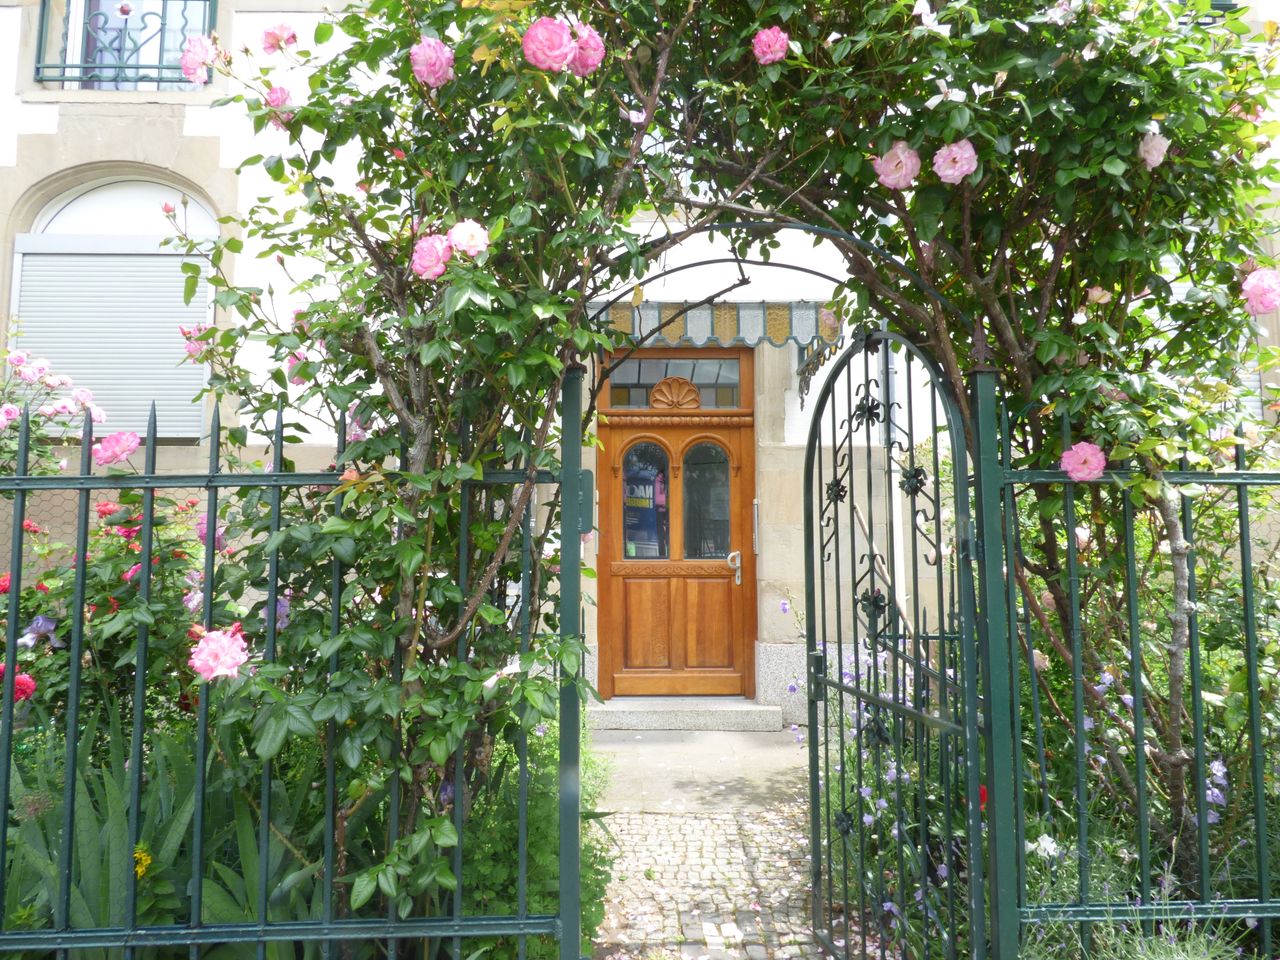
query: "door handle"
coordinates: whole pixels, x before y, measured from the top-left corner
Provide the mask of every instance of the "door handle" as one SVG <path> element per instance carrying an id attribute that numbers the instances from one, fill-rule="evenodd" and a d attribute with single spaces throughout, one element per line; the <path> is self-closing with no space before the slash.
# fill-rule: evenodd
<path id="1" fill-rule="evenodd" d="M 742 581 L 742 556 L 740 551 L 735 550 L 729 553 L 726 559 L 727 563 L 734 572 L 734 581 L 735 585 L 741 585 Z"/>

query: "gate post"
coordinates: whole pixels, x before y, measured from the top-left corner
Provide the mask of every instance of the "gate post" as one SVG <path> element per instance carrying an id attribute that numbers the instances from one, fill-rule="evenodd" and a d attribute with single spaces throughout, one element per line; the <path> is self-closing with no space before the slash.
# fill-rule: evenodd
<path id="1" fill-rule="evenodd" d="M 1012 698 L 1013 671 L 1006 605 L 1004 530 L 1002 519 L 1003 467 L 1000 461 L 1000 410 L 997 399 L 997 374 L 990 368 L 978 368 L 971 374 L 971 413 L 973 432 L 975 484 L 977 585 L 977 633 L 985 692 L 986 750 L 988 881 L 987 895 L 993 960 L 1016 960 L 1019 950 L 1019 906 L 1017 843 Z M 978 717 L 969 717 L 967 722 L 978 723 Z"/>
<path id="2" fill-rule="evenodd" d="M 580 863 L 580 702 L 576 676 L 562 675 L 559 696 L 559 917 L 560 923 L 559 960 L 580 960 L 581 946 Z M 561 398 L 561 570 L 559 584 L 559 625 L 562 638 L 576 638 L 581 634 L 580 613 L 580 582 L 582 490 L 584 486 L 581 465 L 582 437 L 582 390 L 584 367 L 574 363 L 565 373 Z"/>

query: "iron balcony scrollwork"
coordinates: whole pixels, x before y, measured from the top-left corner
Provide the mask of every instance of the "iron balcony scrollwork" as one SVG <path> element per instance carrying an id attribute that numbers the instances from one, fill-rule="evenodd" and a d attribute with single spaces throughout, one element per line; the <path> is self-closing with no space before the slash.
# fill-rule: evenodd
<path id="1" fill-rule="evenodd" d="M 150 89 L 192 89 L 179 64 L 183 47 L 188 38 L 209 34 L 215 21 L 216 0 L 69 0 L 63 5 L 43 0 L 40 15 L 39 45 L 35 73 L 36 81 L 69 83 L 81 89 L 121 90 Z"/>

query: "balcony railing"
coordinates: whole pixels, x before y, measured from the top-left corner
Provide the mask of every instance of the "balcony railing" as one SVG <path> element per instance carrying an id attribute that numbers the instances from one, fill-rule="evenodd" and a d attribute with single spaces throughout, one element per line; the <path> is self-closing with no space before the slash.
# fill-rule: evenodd
<path id="1" fill-rule="evenodd" d="M 122 90 L 171 90 L 192 89 L 178 65 L 186 38 L 209 33 L 215 21 L 216 0 L 42 0 L 39 25 L 39 50 L 34 74 L 37 81 L 61 83 L 75 89 Z"/>

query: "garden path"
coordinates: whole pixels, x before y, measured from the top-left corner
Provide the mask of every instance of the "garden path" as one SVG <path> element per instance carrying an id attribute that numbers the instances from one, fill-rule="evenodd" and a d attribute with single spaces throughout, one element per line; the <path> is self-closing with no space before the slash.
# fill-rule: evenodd
<path id="1" fill-rule="evenodd" d="M 807 752 L 792 733 L 597 731 L 592 736 L 594 750 L 611 762 L 611 782 L 601 807 L 612 814 L 602 821 L 618 846 L 613 880 L 608 889 L 605 920 L 596 938 L 596 960 L 760 960 L 819 957 L 808 928 Z"/>

